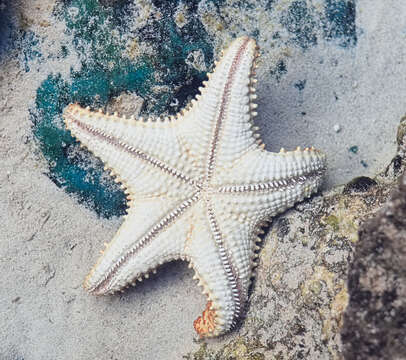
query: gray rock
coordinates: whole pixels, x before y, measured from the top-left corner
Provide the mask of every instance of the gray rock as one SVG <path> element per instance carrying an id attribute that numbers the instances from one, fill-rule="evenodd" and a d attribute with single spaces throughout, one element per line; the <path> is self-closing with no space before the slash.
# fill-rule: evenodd
<path id="1" fill-rule="evenodd" d="M 401 177 L 398 188 L 393 192 L 390 200 L 378 213 L 374 218 L 367 221 L 360 230 L 360 237 L 350 269 L 348 290 L 350 295 L 349 305 L 344 317 L 344 326 L 342 332 L 342 340 L 344 344 L 345 359 L 406 359 L 406 173 Z"/>

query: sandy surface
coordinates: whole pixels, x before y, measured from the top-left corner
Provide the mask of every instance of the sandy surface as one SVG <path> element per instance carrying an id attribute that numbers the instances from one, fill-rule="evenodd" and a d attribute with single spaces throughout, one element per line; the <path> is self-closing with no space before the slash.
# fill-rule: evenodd
<path id="1" fill-rule="evenodd" d="M 148 359 L 152 358 L 181 359 L 183 355 L 199 347 L 194 341 L 193 320 L 204 307 L 205 300 L 192 280 L 192 272 L 182 263 L 165 265 L 147 281 L 122 295 L 98 298 L 88 295 L 81 287 L 82 280 L 97 257 L 103 243 L 110 240 L 120 224 L 120 219 L 105 220 L 97 217 L 93 211 L 78 204 L 76 199 L 55 186 L 46 175 L 47 165 L 32 138 L 28 109 L 34 101 L 36 89 L 48 71 L 25 73 L 14 58 L 0 63 L 0 217 L 2 225 L 0 236 L 0 271 L 1 275 L 0 300 L 0 359 Z M 331 44 L 321 44 L 305 53 L 293 51 L 289 59 L 287 75 L 278 82 L 259 70 L 259 123 L 265 142 L 270 150 L 278 150 L 282 146 L 289 149 L 298 146 L 315 145 L 328 153 L 330 167 L 326 187 L 345 182 L 355 176 L 375 174 L 393 156 L 396 127 L 405 111 L 406 77 L 405 47 L 406 27 L 406 3 L 394 0 L 384 2 L 360 0 L 357 9 L 358 45 L 349 51 Z M 305 80 L 307 85 L 301 92 L 293 85 L 299 80 Z M 347 151 L 352 146 L 358 146 L 357 155 Z M 63 72 L 69 64 L 55 64 Z M 338 133 L 333 129 L 336 124 L 342 129 Z M 220 345 L 224 339 L 211 341 Z"/>

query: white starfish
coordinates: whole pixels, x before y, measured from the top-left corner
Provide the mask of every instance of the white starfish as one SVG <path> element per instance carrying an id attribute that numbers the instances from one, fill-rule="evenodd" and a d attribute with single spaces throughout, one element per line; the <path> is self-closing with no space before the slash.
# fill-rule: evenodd
<path id="1" fill-rule="evenodd" d="M 208 307 L 193 325 L 200 336 L 216 336 L 231 330 L 243 313 L 248 297 L 248 290 L 255 262 L 258 236 L 265 221 L 308 196 L 320 185 L 326 157 L 314 148 L 289 152 L 271 153 L 264 150 L 252 121 L 256 113 L 254 78 L 255 60 L 258 55 L 254 39 L 243 37 L 235 40 L 227 50 L 197 97 L 188 108 L 175 117 L 163 119 L 130 119 L 91 111 L 76 105 L 69 105 L 63 113 L 66 125 L 77 139 L 104 162 L 128 194 L 128 213 L 121 227 L 85 280 L 84 285 L 92 294 L 112 293 L 140 280 L 162 263 L 177 259 L 188 260 L 208 297 Z"/>

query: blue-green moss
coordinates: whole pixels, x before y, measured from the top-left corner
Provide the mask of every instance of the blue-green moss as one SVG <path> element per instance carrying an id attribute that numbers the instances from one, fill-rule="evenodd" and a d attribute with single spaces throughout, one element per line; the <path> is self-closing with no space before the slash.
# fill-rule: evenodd
<path id="1" fill-rule="evenodd" d="M 275 80 L 280 81 L 281 77 L 285 74 L 287 73 L 287 67 L 284 61 L 283 60 L 279 60 L 276 65 L 274 69 L 271 71 L 271 75 L 272 75 L 277 79 Z"/>
<path id="2" fill-rule="evenodd" d="M 356 44 L 357 40 L 356 27 L 356 10 L 354 1 L 342 0 L 326 0 L 325 6 L 326 20 L 324 23 L 325 36 L 327 40 L 338 40 L 339 44 L 344 47 Z"/>
<path id="3" fill-rule="evenodd" d="M 36 61 L 41 61 L 42 55 L 39 49 L 40 38 L 32 31 L 22 31 L 21 35 L 18 42 L 17 42 L 20 49 L 20 53 L 19 55 L 21 63 L 23 67 L 26 72 L 30 71 L 29 63 Z"/>
<path id="4" fill-rule="evenodd" d="M 304 79 L 305 80 L 301 80 L 297 81 L 294 85 L 296 89 L 297 88 L 300 91 L 304 90 L 307 81 Z"/>
<path id="5" fill-rule="evenodd" d="M 302 0 L 299 0 L 292 2 L 287 11 L 281 19 L 281 22 L 289 32 L 292 36 L 291 41 L 297 45 L 305 49 L 316 44 L 317 42 L 316 30 L 317 30 L 315 18 L 311 13 L 307 6 L 306 1 Z"/>
<path id="6" fill-rule="evenodd" d="M 12 9 L 8 6 L 3 7 L 5 8 L 0 8 L 0 59 L 2 58 L 3 54 L 5 54 L 10 47 L 12 42 L 13 22 L 12 24 L 11 17 Z"/>
<path id="7" fill-rule="evenodd" d="M 177 27 L 174 20 L 174 16 L 177 6 L 180 1 L 170 1 L 166 2 L 155 0 L 153 2 L 163 15 L 163 19 L 150 22 L 139 31 L 139 35 L 144 41 L 149 40 L 156 49 L 157 57 L 152 59 L 154 68 L 160 75 L 160 79 L 159 84 L 169 86 L 175 90 L 166 94 L 163 98 L 164 102 L 160 102 L 153 104 L 152 100 L 148 110 L 158 112 L 168 110 L 172 112 L 178 111 L 186 104 L 187 100 L 195 96 L 198 90 L 198 86 L 206 77 L 205 73 L 192 68 L 185 63 L 187 56 L 194 51 L 202 51 L 205 57 L 206 66 L 212 63 L 213 55 L 212 47 L 208 40 L 208 36 L 200 20 L 195 16 L 189 16 L 188 20 L 182 28 Z M 197 7 L 198 1 L 194 0 L 187 3 L 189 13 L 193 14 L 194 9 Z M 168 104 L 173 103 L 176 98 L 178 106 L 168 108 Z"/>
<path id="8" fill-rule="evenodd" d="M 357 154 L 359 149 L 358 146 L 354 145 L 355 146 L 352 146 L 347 150 L 352 153 Z"/>
<path id="9" fill-rule="evenodd" d="M 354 0 L 325 0 L 324 12 L 324 16 L 319 17 L 312 7 L 304 0 L 297 0 L 292 2 L 288 9 L 281 17 L 281 22 L 291 35 L 290 41 L 304 49 L 306 49 L 317 44 L 319 35 L 319 29 L 322 28 L 322 35 L 327 41 L 336 40 L 340 46 L 345 47 L 351 45 L 355 45 L 357 40 L 356 31 L 356 10 Z"/>

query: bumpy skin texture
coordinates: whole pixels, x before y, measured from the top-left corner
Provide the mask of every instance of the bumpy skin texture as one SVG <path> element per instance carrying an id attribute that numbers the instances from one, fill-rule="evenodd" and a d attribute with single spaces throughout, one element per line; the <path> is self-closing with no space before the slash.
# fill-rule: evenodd
<path id="1" fill-rule="evenodd" d="M 63 113 L 66 125 L 80 142 L 101 159 L 122 184 L 128 196 L 129 208 L 123 224 L 85 280 L 84 287 L 94 294 L 112 293 L 134 283 L 164 262 L 179 259 L 187 260 L 194 269 L 198 280 L 208 298 L 208 305 L 202 316 L 194 322 L 195 330 L 202 336 L 217 336 L 231 330 L 241 316 L 248 298 L 248 291 L 255 262 L 258 237 L 262 225 L 273 216 L 312 194 L 320 185 L 325 166 L 325 155 L 313 148 L 288 152 L 272 153 L 265 151 L 252 121 L 255 114 L 255 60 L 258 55 L 254 39 L 243 37 L 235 40 L 226 51 L 196 99 L 184 110 L 175 117 L 163 119 L 128 119 L 91 111 L 76 105 L 69 105 Z"/>

